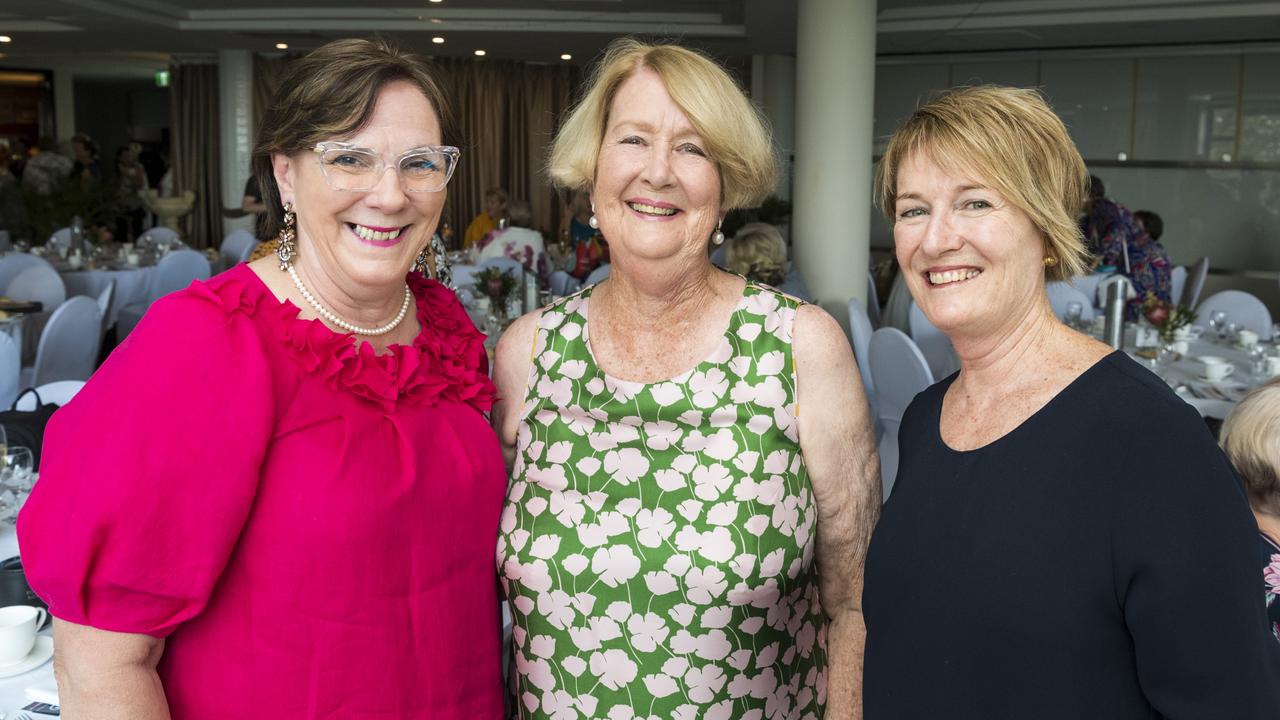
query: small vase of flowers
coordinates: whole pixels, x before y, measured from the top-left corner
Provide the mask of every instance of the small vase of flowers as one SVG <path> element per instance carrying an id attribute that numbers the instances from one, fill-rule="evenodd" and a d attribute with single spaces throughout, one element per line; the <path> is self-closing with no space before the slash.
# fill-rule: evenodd
<path id="1" fill-rule="evenodd" d="M 1196 320 L 1196 314 L 1189 307 L 1161 300 L 1149 291 L 1142 307 L 1143 315 L 1152 326 L 1158 331 L 1162 344 L 1171 344 L 1177 340 L 1178 330 L 1189 327 Z"/>
<path id="2" fill-rule="evenodd" d="M 490 313 L 500 319 L 505 319 L 507 300 L 517 288 L 517 281 L 512 275 L 496 267 L 489 267 L 475 273 L 476 289 L 490 298 Z"/>

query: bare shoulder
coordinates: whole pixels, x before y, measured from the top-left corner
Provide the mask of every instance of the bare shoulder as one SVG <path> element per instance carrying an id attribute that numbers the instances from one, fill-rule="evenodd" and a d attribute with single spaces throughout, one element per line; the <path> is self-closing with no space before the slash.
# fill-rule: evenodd
<path id="1" fill-rule="evenodd" d="M 842 327 L 827 311 L 816 305 L 804 304 L 797 309 L 793 335 L 794 348 L 797 364 L 801 366 L 810 365 L 816 368 L 833 363 L 852 363 L 852 349 Z"/>
<path id="2" fill-rule="evenodd" d="M 527 375 L 532 356 L 532 349 L 542 312 L 541 308 L 526 314 L 514 321 L 503 333 L 499 340 L 494 357 L 494 378 L 500 393 L 513 388 L 503 386 L 512 381 L 522 384 Z"/>

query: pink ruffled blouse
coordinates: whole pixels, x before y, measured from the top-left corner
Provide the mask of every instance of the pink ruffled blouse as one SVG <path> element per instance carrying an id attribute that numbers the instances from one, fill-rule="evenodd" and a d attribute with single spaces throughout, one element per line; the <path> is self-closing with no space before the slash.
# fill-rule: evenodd
<path id="1" fill-rule="evenodd" d="M 279 302 L 246 265 L 160 300 L 75 399 L 55 414 L 47 429 L 41 477 L 18 521 L 19 540 L 29 581 L 57 617 L 96 628 L 168 638 L 159 670 L 174 720 L 252 717 L 468 720 L 501 717 L 499 612 L 493 557 L 506 479 L 500 447 L 483 414 L 495 399 L 481 336 L 447 287 L 409 275 L 423 330 L 413 343 L 379 355 Z"/>

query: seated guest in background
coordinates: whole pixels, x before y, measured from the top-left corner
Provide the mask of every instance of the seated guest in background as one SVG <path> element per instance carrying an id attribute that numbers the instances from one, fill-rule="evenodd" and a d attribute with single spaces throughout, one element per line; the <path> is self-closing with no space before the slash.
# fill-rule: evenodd
<path id="1" fill-rule="evenodd" d="M 589 194 L 584 191 L 574 191 L 568 194 L 569 200 L 562 211 L 560 237 L 566 240 L 572 247 L 590 240 L 596 235 L 596 229 L 590 226 L 590 218 L 592 213 Z"/>
<path id="2" fill-rule="evenodd" d="M 468 249 L 475 245 L 488 233 L 498 228 L 499 221 L 506 216 L 508 196 L 505 190 L 498 188 L 491 188 L 484 194 L 485 209 L 472 220 L 465 231 L 462 249 Z"/>
<path id="3" fill-rule="evenodd" d="M 1271 630 L 1276 639 L 1280 641 L 1280 378 L 1276 378 L 1253 390 L 1230 412 L 1221 429 L 1221 444 L 1241 478 L 1259 530 L 1262 555 L 1264 594 Z"/>
<path id="4" fill-rule="evenodd" d="M 950 91 L 919 108 L 890 139 L 877 174 L 879 205 L 893 224 L 895 251 L 911 294 L 930 322 L 951 338 L 962 369 L 916 396 L 901 422 L 898 476 L 873 537 L 866 565 L 865 717 L 869 720 L 1032 718 L 1135 720 L 1159 717 L 1258 720 L 1280 718 L 1280 647 L 1271 639 L 1257 580 L 1258 541 L 1254 521 L 1230 466 L 1195 411 L 1131 357 L 1066 327 L 1053 315 L 1045 284 L 1080 273 L 1089 262 L 1074 218 L 1088 183 L 1086 168 L 1062 122 L 1034 90 L 984 86 Z"/>
<path id="5" fill-rule="evenodd" d="M 246 213 L 252 214 L 254 218 L 254 235 L 260 239 L 266 237 L 267 208 L 263 201 L 262 194 L 256 176 L 251 174 L 246 183 L 243 192 L 241 209 Z"/>
<path id="6" fill-rule="evenodd" d="M 1150 237 L 1154 241 L 1158 242 L 1161 238 L 1163 234 L 1163 221 L 1160 215 L 1152 211 L 1144 210 L 1140 210 L 1133 213 L 1134 219 L 1137 223 Z"/>
<path id="7" fill-rule="evenodd" d="M 786 279 L 789 266 L 785 241 L 776 228 L 765 223 L 754 222 L 743 225 L 729 242 L 726 251 L 726 269 L 743 276 L 749 280 L 779 288 Z"/>
<path id="8" fill-rule="evenodd" d="M 228 717 L 448 719 L 500 718 L 503 708 L 493 551 L 506 483 L 501 450 L 485 416 L 494 399 L 482 340 L 451 291 L 411 270 L 431 262 L 430 244 L 458 155 L 444 95 L 426 65 L 383 41 L 335 40 L 291 64 L 262 123 L 252 161 L 279 244 L 278 256 L 239 266 L 158 301 L 120 348 L 47 427 L 40 481 L 18 520 L 26 577 L 55 617 L 56 672 L 64 717 L 217 720 Z M 145 433 L 105 432 L 123 422 Z"/>
<path id="9" fill-rule="evenodd" d="M 527 272 L 535 273 L 544 283 L 550 271 L 541 234 L 532 228 L 532 214 L 530 204 L 522 199 L 509 203 L 507 210 L 510 224 L 507 228 L 493 231 L 487 234 L 476 247 L 476 258 L 475 262 L 479 263 L 494 257 L 507 257 L 520 262 Z"/>
<path id="10" fill-rule="evenodd" d="M 12 159 L 10 165 L 10 171 L 18 181 L 21 181 L 26 164 L 31 154 L 31 141 L 24 137 L 14 139 L 11 151 L 12 155 Z"/>
<path id="11" fill-rule="evenodd" d="M 71 159 L 57 151 L 57 143 L 52 137 L 42 137 L 38 144 L 39 152 L 29 159 L 23 173 L 23 188 L 29 188 L 34 194 L 46 196 L 50 195 L 62 187 L 72 170 L 74 163 Z"/>
<path id="12" fill-rule="evenodd" d="M 1105 184 L 1095 176 L 1090 176 L 1088 194 L 1083 204 L 1084 212 L 1082 227 L 1086 243 L 1103 265 L 1112 266 L 1131 280 L 1137 295 L 1129 301 L 1127 312 L 1131 319 L 1136 318 L 1142 302 L 1152 293 L 1165 302 L 1171 301 L 1171 275 L 1173 267 L 1163 247 L 1144 230 L 1127 208 L 1105 197 Z"/>
<path id="13" fill-rule="evenodd" d="M 26 207 L 18 180 L 12 172 L 13 158 L 7 148 L 0 147 L 0 229 L 8 232 L 11 241 L 26 237 L 29 231 Z M 6 246 L 3 250 L 9 250 Z"/>
<path id="14" fill-rule="evenodd" d="M 723 67 L 682 47 L 621 39 L 610 47 L 554 142 L 548 167 L 558 186 L 591 192 L 595 223 L 609 239 L 613 263 L 609 278 L 518 320 L 500 339 L 495 370 L 501 399 L 493 419 L 514 468 L 498 548 L 502 581 L 514 619 L 516 692 L 524 718 L 559 718 L 571 691 L 590 718 L 761 717 L 763 713 L 842 720 L 856 717 L 862 635 L 859 599 L 863 551 L 879 506 L 879 473 L 867 407 L 847 340 L 837 323 L 821 309 L 711 266 L 707 250 L 725 210 L 757 204 L 773 188 L 775 167 L 767 128 Z"/>

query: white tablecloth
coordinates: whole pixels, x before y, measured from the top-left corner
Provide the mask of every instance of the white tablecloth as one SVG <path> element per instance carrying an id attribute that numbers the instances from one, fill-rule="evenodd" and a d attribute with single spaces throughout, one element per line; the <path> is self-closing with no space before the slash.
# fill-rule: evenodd
<path id="1" fill-rule="evenodd" d="M 1188 353 L 1164 368 L 1157 368 L 1152 360 L 1135 356 L 1134 358 L 1159 374 L 1172 387 L 1184 387 L 1191 396 L 1208 399 L 1223 400 L 1233 403 L 1237 402 L 1250 390 L 1265 382 L 1268 378 L 1251 375 L 1249 354 L 1244 349 L 1203 338 L 1189 341 Z M 1210 381 L 1203 378 L 1203 364 L 1197 359 L 1203 356 L 1218 356 L 1230 362 L 1235 368 L 1230 376 L 1220 381 Z M 1137 350 L 1133 345 L 1131 332 L 1125 349 L 1131 353 Z"/>
<path id="2" fill-rule="evenodd" d="M 96 299 L 113 279 L 116 283 L 115 297 L 112 310 L 107 322 L 108 328 L 116 322 L 119 308 L 135 303 L 145 303 L 149 297 L 150 279 L 155 271 L 155 265 L 114 270 L 108 269 L 81 270 L 73 271 L 59 271 L 66 287 L 68 297 L 83 295 Z"/>

